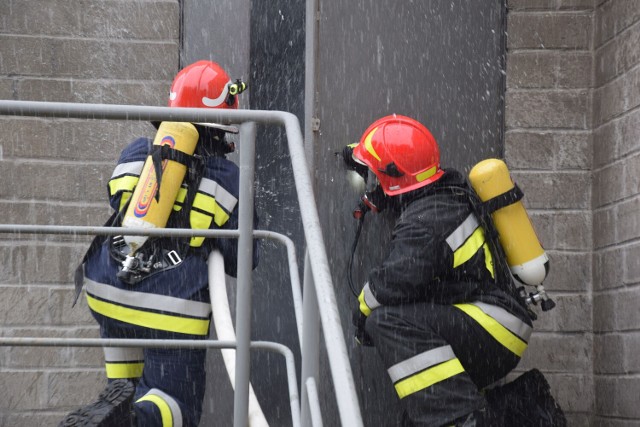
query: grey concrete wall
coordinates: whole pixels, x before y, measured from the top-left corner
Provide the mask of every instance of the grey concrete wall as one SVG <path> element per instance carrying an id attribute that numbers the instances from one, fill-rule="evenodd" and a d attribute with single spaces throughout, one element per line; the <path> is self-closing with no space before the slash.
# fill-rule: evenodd
<path id="1" fill-rule="evenodd" d="M 179 41 L 179 2 L 166 0 L 124 1 L 58 0 L 43 2 L 28 0 L 3 0 L 0 4 L 0 99 L 150 105 L 166 105 L 170 82 L 178 67 Z M 141 133 L 153 135 L 153 127 L 143 123 L 0 117 L 0 208 L 3 223 L 77 225 L 100 225 L 109 217 L 109 210 L 105 202 L 107 181 L 120 151 L 130 140 Z M 83 300 L 71 310 L 73 271 L 87 247 L 87 238 L 21 235 L 0 235 L 0 336 L 98 337 L 97 328 Z M 63 348 L 2 348 L 0 354 L 0 426 L 56 425 L 69 409 L 94 398 L 105 383 L 102 351 L 98 349 Z"/>
<path id="2" fill-rule="evenodd" d="M 596 11 L 594 19 L 593 144 L 593 268 L 594 349 L 595 425 L 626 426 L 640 423 L 640 378 L 640 249 L 640 2 L 626 0 L 596 1 Z"/>

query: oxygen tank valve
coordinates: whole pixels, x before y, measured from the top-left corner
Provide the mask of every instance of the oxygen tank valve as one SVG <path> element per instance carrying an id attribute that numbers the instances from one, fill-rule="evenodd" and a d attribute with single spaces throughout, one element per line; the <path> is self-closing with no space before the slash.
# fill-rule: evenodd
<path id="1" fill-rule="evenodd" d="M 137 256 L 127 255 L 122 262 L 122 270 L 117 273 L 117 278 L 128 284 L 134 284 L 140 281 L 145 273 L 149 273 L 153 264 L 153 256 L 151 256 L 149 260 L 145 262 L 142 254 L 138 254 Z"/>
<path id="2" fill-rule="evenodd" d="M 528 293 L 530 294 L 526 299 L 526 303 L 529 305 L 537 305 L 539 302 L 543 311 L 549 311 L 556 306 L 555 302 L 547 295 L 546 291 L 542 285 L 537 285 L 537 292 Z"/>
<path id="3" fill-rule="evenodd" d="M 542 301 L 541 303 L 541 307 L 543 311 L 548 311 L 554 308 L 556 304 L 555 303 L 552 299 L 548 298 L 548 299 Z"/>
<path id="4" fill-rule="evenodd" d="M 122 262 L 122 270 L 117 273 L 117 278 L 126 283 L 130 284 L 135 283 L 135 276 L 139 275 L 138 266 L 139 268 L 140 261 L 136 256 L 127 255 L 125 259 Z"/>

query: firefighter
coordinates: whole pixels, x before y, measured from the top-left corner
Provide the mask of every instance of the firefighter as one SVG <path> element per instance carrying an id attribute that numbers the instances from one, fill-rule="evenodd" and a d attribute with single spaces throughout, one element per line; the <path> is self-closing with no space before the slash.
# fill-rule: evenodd
<path id="1" fill-rule="evenodd" d="M 237 266 L 237 239 L 171 238 L 149 238 L 133 253 L 124 236 L 95 239 L 77 272 L 77 289 L 85 288 L 88 305 L 99 326 L 102 338 L 175 339 L 206 339 L 209 332 L 211 309 L 208 287 L 207 258 L 211 250 L 219 250 L 223 256 L 226 273 L 235 277 Z M 121 226 L 138 186 L 143 185 L 141 176 L 146 159 L 157 156 L 159 168 L 151 167 L 160 190 L 170 183 L 169 162 L 184 169 L 184 179 L 174 183 L 177 194 L 174 202 L 163 193 L 152 195 L 161 202 L 171 202 L 166 227 L 208 229 L 238 229 L 239 168 L 225 156 L 234 150 L 234 144 L 227 140 L 226 133 L 238 131 L 236 127 L 210 123 L 197 123 L 190 132 L 198 139 L 192 156 L 155 145 L 147 138 L 138 138 L 123 150 L 108 184 L 109 202 L 115 213 L 108 225 Z M 96 402 L 71 413 L 61 422 L 61 426 L 198 426 L 205 389 L 205 349 L 123 348 L 104 347 L 107 385 Z M 238 93 L 247 86 L 239 81 L 233 82 L 219 65 L 210 61 L 199 61 L 181 69 L 171 85 L 169 107 L 214 108 L 238 108 Z M 254 241 L 253 266 L 257 265 L 257 247 Z M 153 123 L 160 128 L 165 124 Z"/>
<path id="2" fill-rule="evenodd" d="M 539 370 L 531 370 L 505 388 L 485 389 L 503 378 L 516 367 L 526 349 L 532 330 L 532 314 L 514 286 L 502 252 L 497 249 L 495 234 L 489 234 L 490 224 L 480 212 L 474 194 L 463 175 L 454 169 L 441 170 L 439 148 L 430 131 L 416 120 L 398 115 L 391 115 L 375 120 L 364 133 L 359 143 L 346 147 L 343 154 L 348 165 L 364 177 L 370 189 L 362 199 L 358 213 L 393 208 L 398 216 L 382 263 L 371 269 L 363 288 L 353 290 L 358 296 L 353 318 L 357 343 L 375 347 L 385 366 L 404 411 L 403 422 L 408 426 L 564 425 L 564 416 L 549 392 L 549 387 Z M 529 397 L 517 397 L 528 391 Z"/>

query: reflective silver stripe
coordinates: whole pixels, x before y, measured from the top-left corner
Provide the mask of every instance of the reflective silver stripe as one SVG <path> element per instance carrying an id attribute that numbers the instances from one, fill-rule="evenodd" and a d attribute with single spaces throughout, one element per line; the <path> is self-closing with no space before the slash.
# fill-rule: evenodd
<path id="1" fill-rule="evenodd" d="M 228 212 L 231 213 L 235 207 L 238 201 L 235 197 L 224 188 L 216 182 L 210 179 L 202 178 L 199 186 L 198 191 L 206 194 L 211 196 L 211 197 L 215 198 L 216 202 Z"/>
<path id="2" fill-rule="evenodd" d="M 131 175 L 140 175 L 142 171 L 144 165 L 144 161 L 138 161 L 134 162 L 129 162 L 118 164 L 114 170 L 112 174 L 111 179 L 128 174 Z"/>
<path id="3" fill-rule="evenodd" d="M 173 427 L 182 427 L 183 423 L 182 415 L 180 407 L 174 398 L 164 392 L 160 390 L 155 388 L 151 388 L 141 399 L 147 396 L 156 396 L 163 400 L 168 406 L 171 411 L 173 422 Z"/>
<path id="4" fill-rule="evenodd" d="M 474 214 L 470 214 L 453 232 L 446 240 L 446 241 L 454 253 L 459 247 L 463 245 L 466 240 L 472 235 L 475 230 L 479 225 L 478 221 Z"/>
<path id="5" fill-rule="evenodd" d="M 364 287 L 363 288 L 363 292 L 365 304 L 372 310 L 376 309 L 382 305 L 375 297 L 372 292 L 369 285 L 369 282 L 366 282 Z"/>
<path id="6" fill-rule="evenodd" d="M 528 342 L 532 332 L 532 328 L 527 324 L 501 307 L 496 306 L 477 301 L 470 303 L 481 309 L 486 314 L 490 316 L 507 329 L 525 341 Z"/>
<path id="7" fill-rule="evenodd" d="M 214 99 L 206 97 L 207 96 L 202 97 L 202 103 L 206 106 L 215 108 L 220 106 L 227 98 L 230 84 L 232 84 L 232 80 L 228 80 L 230 81 L 224 86 L 222 91 L 218 97 Z M 170 97 L 173 98 L 177 97 L 177 94 L 174 92 L 170 92 Z"/>
<path id="8" fill-rule="evenodd" d="M 93 295 L 108 301 L 135 307 L 162 311 L 202 318 L 208 318 L 211 312 L 211 305 L 207 303 L 182 299 L 173 297 L 139 292 L 122 290 L 110 285 L 98 283 L 85 277 L 86 290 Z"/>
<path id="9" fill-rule="evenodd" d="M 388 369 L 388 373 L 391 379 L 394 383 L 402 379 L 422 371 L 430 367 L 456 358 L 451 346 L 447 345 L 448 346 L 439 347 L 414 356 L 393 366 Z"/>
<path id="10" fill-rule="evenodd" d="M 142 361 L 144 358 L 143 348 L 113 347 L 104 347 L 103 349 L 105 357 L 105 362 L 131 362 Z"/>

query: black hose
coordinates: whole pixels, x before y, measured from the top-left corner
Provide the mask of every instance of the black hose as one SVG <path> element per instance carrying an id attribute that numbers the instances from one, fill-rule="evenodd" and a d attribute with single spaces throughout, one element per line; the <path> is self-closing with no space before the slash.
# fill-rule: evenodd
<path id="1" fill-rule="evenodd" d="M 357 246 L 361 232 L 364 219 L 365 215 L 363 215 L 358 219 L 358 223 L 351 250 L 351 254 L 350 256 L 348 270 L 349 268 L 348 275 L 348 282 L 351 292 L 357 299 L 359 294 L 354 284 L 352 276 L 353 268 L 353 263 Z"/>

